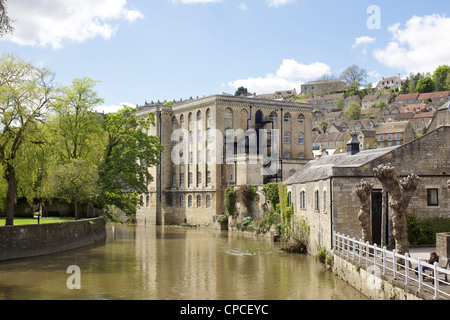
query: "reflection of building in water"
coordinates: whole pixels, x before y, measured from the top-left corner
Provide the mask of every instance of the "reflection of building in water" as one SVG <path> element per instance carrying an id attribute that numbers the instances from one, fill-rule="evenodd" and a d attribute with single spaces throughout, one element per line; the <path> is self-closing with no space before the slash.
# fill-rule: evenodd
<path id="1" fill-rule="evenodd" d="M 137 218 L 139 223 L 158 224 L 212 224 L 214 216 L 224 212 L 224 191 L 228 185 L 258 184 L 280 181 L 287 178 L 312 158 L 312 110 L 306 105 L 297 103 L 223 95 L 214 95 L 208 97 L 181 102 L 148 104 L 138 108 L 138 117 L 144 117 L 150 112 L 154 113 L 156 121 L 149 134 L 158 136 L 165 149 L 161 156 L 161 165 L 149 169 L 155 180 L 149 183 L 149 194 L 141 196 L 141 207 L 138 211 Z"/>

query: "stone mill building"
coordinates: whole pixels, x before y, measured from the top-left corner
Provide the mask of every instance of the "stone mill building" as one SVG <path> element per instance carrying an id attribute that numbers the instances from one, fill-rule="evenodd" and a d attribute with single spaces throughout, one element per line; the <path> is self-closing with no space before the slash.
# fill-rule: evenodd
<path id="1" fill-rule="evenodd" d="M 138 108 L 137 117 L 146 117 L 150 111 L 155 115 L 155 125 L 149 134 L 158 136 L 165 149 L 160 155 L 161 164 L 150 169 L 153 179 L 148 186 L 149 194 L 141 196 L 141 205 L 137 213 L 137 222 L 144 224 L 174 224 L 207 225 L 212 224 L 215 216 L 225 212 L 224 203 L 224 191 L 230 185 L 256 184 L 260 185 L 270 182 L 280 182 L 292 175 L 312 158 L 312 108 L 306 105 L 290 102 L 260 99 L 253 97 L 236 97 L 223 94 L 177 102 L 163 103 L 148 103 Z"/>

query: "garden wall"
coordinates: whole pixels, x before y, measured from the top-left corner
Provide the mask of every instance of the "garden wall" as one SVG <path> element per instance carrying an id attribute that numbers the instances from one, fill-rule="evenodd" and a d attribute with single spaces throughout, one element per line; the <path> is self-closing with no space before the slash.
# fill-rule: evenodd
<path id="1" fill-rule="evenodd" d="M 0 227 L 0 261 L 32 257 L 42 255 L 55 253 L 97 244 L 103 244 L 106 240 L 106 222 L 103 217 L 59 223 L 35 225 L 13 226 L 6 226 Z"/>

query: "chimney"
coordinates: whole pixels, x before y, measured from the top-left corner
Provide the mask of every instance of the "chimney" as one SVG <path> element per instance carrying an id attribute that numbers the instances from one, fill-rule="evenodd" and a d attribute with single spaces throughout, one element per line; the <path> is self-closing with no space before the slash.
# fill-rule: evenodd
<path id="1" fill-rule="evenodd" d="M 347 143 L 347 155 L 350 156 L 354 155 L 360 152 L 360 142 L 358 141 L 356 137 L 356 133 L 351 133 L 352 137 Z"/>

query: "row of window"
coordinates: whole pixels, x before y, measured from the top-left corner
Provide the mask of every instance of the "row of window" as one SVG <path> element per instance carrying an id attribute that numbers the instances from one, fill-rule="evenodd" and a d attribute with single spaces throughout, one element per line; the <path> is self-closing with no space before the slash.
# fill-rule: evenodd
<path id="1" fill-rule="evenodd" d="M 387 136 L 387 140 L 389 141 L 393 140 L 393 138 L 392 134 L 388 134 Z M 399 133 L 398 132 L 395 136 L 395 140 L 400 140 L 401 138 Z M 379 141 L 384 141 L 384 135 L 380 135 L 379 137 Z"/>
<path id="2" fill-rule="evenodd" d="M 210 188 L 212 181 L 212 176 L 210 171 L 209 170 L 206 174 L 206 186 Z M 188 187 L 192 187 L 194 186 L 193 177 L 193 173 L 189 171 L 188 176 Z M 201 187 L 202 185 L 202 172 L 198 171 L 200 172 L 197 172 L 197 187 Z M 181 172 L 180 177 L 180 188 L 186 187 L 185 186 L 185 174 Z M 176 188 L 177 179 L 177 175 L 173 173 L 172 178 L 172 187 Z"/>
<path id="3" fill-rule="evenodd" d="M 183 195 L 179 196 L 180 197 L 174 196 L 172 198 L 172 207 L 175 208 L 179 207 L 180 208 L 184 208 L 185 206 L 185 198 Z M 189 208 L 193 208 L 194 206 L 193 199 L 194 199 L 192 195 L 187 196 L 187 207 Z M 202 199 L 201 195 L 197 195 L 199 196 L 196 196 L 196 201 L 195 205 L 197 208 L 201 208 L 202 204 Z M 206 209 L 211 207 L 211 196 L 206 194 L 205 205 Z"/>
<path id="4" fill-rule="evenodd" d="M 318 190 L 317 190 L 315 191 L 314 192 L 314 210 L 318 212 L 320 212 L 320 194 Z M 301 191 L 300 194 L 300 209 L 306 209 L 307 203 L 306 191 Z M 323 210 L 326 214 L 327 209 L 326 206 L 327 193 L 325 189 L 323 192 Z M 288 195 L 288 202 L 290 206 L 291 204 L 291 192 L 289 192 Z"/>
<path id="5" fill-rule="evenodd" d="M 229 108 L 227 108 L 224 113 L 224 119 L 227 120 L 232 120 L 233 118 L 233 111 Z M 291 122 L 291 115 L 288 113 L 286 113 L 283 118 L 285 124 L 290 124 Z M 305 123 L 305 118 L 302 114 L 297 117 L 297 124 L 302 125 Z M 277 121 L 277 115 L 274 111 L 270 115 L 270 121 L 276 123 Z M 197 113 L 196 121 L 200 121 L 203 119 L 201 110 L 200 112 L 199 110 Z M 194 121 L 194 117 L 192 113 L 189 113 L 188 118 L 189 123 L 192 124 Z M 206 114 L 207 120 L 210 120 L 212 116 L 211 114 L 211 110 L 207 108 Z M 178 124 L 177 118 L 174 116 L 172 119 L 172 124 L 175 128 Z M 180 125 L 184 125 L 185 122 L 184 115 L 180 115 Z"/>

